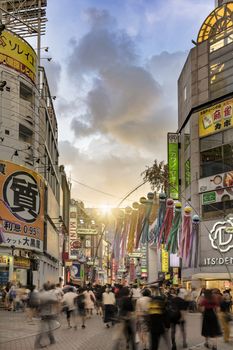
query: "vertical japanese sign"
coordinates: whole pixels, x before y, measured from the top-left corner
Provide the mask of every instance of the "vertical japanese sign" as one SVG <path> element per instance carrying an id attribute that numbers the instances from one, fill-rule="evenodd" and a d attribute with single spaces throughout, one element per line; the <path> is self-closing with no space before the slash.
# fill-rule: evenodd
<path id="1" fill-rule="evenodd" d="M 141 260 L 141 277 L 148 277 L 148 268 L 147 270 L 148 261 L 147 256 L 148 252 L 148 248 L 147 244 L 141 244 L 141 248 L 140 250 L 142 255 Z"/>
<path id="2" fill-rule="evenodd" d="M 163 248 L 165 247 L 162 247 L 161 256 L 161 268 L 162 272 L 166 272 L 165 273 L 169 272 L 169 256 L 168 252 Z"/>
<path id="3" fill-rule="evenodd" d="M 7 31 L 3 31 L 0 37 L 0 63 L 12 68 L 17 71 L 22 73 L 32 80 L 32 82 L 35 83 L 36 73 L 37 59 L 36 54 L 32 47 L 24 40 L 18 36 L 11 32 Z"/>
<path id="4" fill-rule="evenodd" d="M 2 245 L 10 246 L 13 245 L 17 248 L 30 249 L 38 251 L 43 251 L 44 227 L 44 182 L 42 178 L 38 173 L 19 165 L 6 161 L 0 161 L 0 218 L 2 222 L 3 232 L 5 241 Z"/>
<path id="5" fill-rule="evenodd" d="M 169 187 L 169 196 L 173 199 L 178 199 L 179 197 L 179 155 L 178 142 L 179 144 L 178 134 L 174 133 L 168 133 L 168 167 Z"/>
<path id="6" fill-rule="evenodd" d="M 189 158 L 187 161 L 186 159 L 185 166 L 185 187 L 187 188 L 191 183 L 191 163 Z"/>
<path id="7" fill-rule="evenodd" d="M 199 113 L 199 137 L 203 137 L 223 130 L 233 126 L 233 99 L 230 99 L 223 102 L 210 107 L 203 110 Z"/>

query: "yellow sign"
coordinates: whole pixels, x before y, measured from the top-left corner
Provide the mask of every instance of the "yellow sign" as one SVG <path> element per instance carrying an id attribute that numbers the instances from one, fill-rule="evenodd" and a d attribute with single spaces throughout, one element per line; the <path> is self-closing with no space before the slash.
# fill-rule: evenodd
<path id="1" fill-rule="evenodd" d="M 31 81 L 35 83 L 36 76 L 36 72 L 37 58 L 36 54 L 32 47 L 23 39 L 9 31 L 3 31 L 0 37 L 0 63 L 5 65 L 16 70 L 17 71 L 22 73 L 32 80 Z"/>
<path id="2" fill-rule="evenodd" d="M 42 178 L 38 173 L 19 165 L 6 161 L 0 161 L 0 223 L 2 226 L 3 234 L 5 241 L 2 245 L 14 246 L 17 248 L 30 249 L 39 251 L 43 251 L 44 223 L 44 182 Z"/>
<path id="3" fill-rule="evenodd" d="M 213 106 L 204 110 L 199 113 L 199 137 L 203 137 L 223 130 L 225 129 L 233 126 L 233 99 L 229 99 L 231 100 L 228 100 Z"/>
<path id="4" fill-rule="evenodd" d="M 29 269 L 30 267 L 30 259 L 24 257 L 20 257 L 16 256 L 14 258 L 14 267 L 23 268 Z"/>
<path id="5" fill-rule="evenodd" d="M 161 271 L 167 273 L 165 272 L 169 272 L 169 255 L 167 251 L 163 248 L 161 250 L 161 261 L 162 265 L 161 267 Z"/>

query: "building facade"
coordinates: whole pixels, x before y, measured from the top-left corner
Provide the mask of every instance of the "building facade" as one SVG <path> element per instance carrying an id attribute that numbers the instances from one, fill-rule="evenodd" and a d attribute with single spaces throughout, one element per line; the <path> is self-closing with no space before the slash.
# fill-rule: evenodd
<path id="1" fill-rule="evenodd" d="M 232 220 L 233 212 L 233 127 L 233 62 L 232 58 L 233 46 L 233 1 L 216 1 L 216 7 L 203 23 L 198 34 L 197 40 L 193 42 L 195 46 L 190 51 L 178 82 L 178 131 L 180 135 L 180 193 L 183 206 L 190 203 L 193 209 L 193 214 L 198 214 L 200 218 L 199 233 L 199 257 L 197 266 L 188 267 L 183 264 L 182 269 L 182 277 L 184 281 L 205 285 L 210 288 L 214 285 L 223 288 L 229 285 L 229 281 L 233 275 L 233 260 L 232 256 L 233 250 Z"/>
<path id="2" fill-rule="evenodd" d="M 40 288 L 45 281 L 58 282 L 62 272 L 59 233 L 64 214 L 60 212 L 61 196 L 61 180 L 62 176 L 59 169 L 58 134 L 57 122 L 46 74 L 44 68 L 40 66 L 37 56 L 34 50 L 24 39 L 10 31 L 4 30 L 0 37 L 0 193 L 0 204 L 1 208 L 0 221 L 1 236 L 0 247 L 0 285 L 9 281 L 18 281 L 25 285 L 33 283 Z M 65 217 L 66 227 L 69 225 Z"/>

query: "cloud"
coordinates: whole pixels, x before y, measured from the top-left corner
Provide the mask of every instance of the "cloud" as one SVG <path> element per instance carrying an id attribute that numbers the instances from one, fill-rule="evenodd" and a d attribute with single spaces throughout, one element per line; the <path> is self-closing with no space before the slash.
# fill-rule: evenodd
<path id="1" fill-rule="evenodd" d="M 136 38 L 135 40 L 123 31 L 118 29 L 117 24 L 107 11 L 102 11 L 92 8 L 86 12 L 87 19 L 90 26 L 89 31 L 78 41 L 72 41 L 72 49 L 67 61 L 67 71 L 77 94 L 69 100 L 65 99 L 61 100 L 58 106 L 61 116 L 69 115 L 70 127 L 74 139 L 67 143 L 60 143 L 61 157 L 65 164 L 72 168 L 72 172 L 80 179 L 88 178 L 89 183 L 106 191 L 124 195 L 129 188 L 129 184 L 135 185 L 142 180 L 140 175 L 147 165 L 151 165 L 155 159 L 166 161 L 166 137 L 168 131 L 176 131 L 177 127 L 176 96 L 175 92 L 178 76 L 187 54 L 183 52 L 170 53 L 164 52 L 158 55 L 154 55 L 143 63 L 138 55 Z M 76 183 L 74 190 L 81 195 L 80 189 Z"/>
<path id="2" fill-rule="evenodd" d="M 58 89 L 61 77 L 61 68 L 62 70 L 60 63 L 57 62 L 52 60 L 53 61 L 47 62 L 45 64 L 46 73 L 49 83 L 50 91 L 51 95 L 55 95 L 58 93 Z"/>

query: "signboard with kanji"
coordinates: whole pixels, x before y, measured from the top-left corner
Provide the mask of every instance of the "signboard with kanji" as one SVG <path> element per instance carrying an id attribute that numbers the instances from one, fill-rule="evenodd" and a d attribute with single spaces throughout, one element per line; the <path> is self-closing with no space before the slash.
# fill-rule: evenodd
<path id="1" fill-rule="evenodd" d="M 17 248 L 40 251 L 43 251 L 44 225 L 44 182 L 41 176 L 37 173 L 27 168 L 7 161 L 0 161 L 0 224 L 2 227 L 4 241 L 1 245 L 11 246 L 13 245 Z"/>
<path id="2" fill-rule="evenodd" d="M 179 197 L 179 149 L 178 147 L 179 143 L 178 134 L 174 133 L 168 133 L 168 166 L 169 186 L 169 196 L 173 199 L 177 200 Z"/>
<path id="3" fill-rule="evenodd" d="M 26 41 L 15 34 L 9 31 L 4 30 L 0 37 L 0 63 L 5 65 L 27 76 L 31 81 L 35 83 L 36 75 L 37 58 L 36 54 L 34 50 Z"/>
<path id="4" fill-rule="evenodd" d="M 203 110 L 199 113 L 199 137 L 204 137 L 211 134 L 221 131 L 233 126 L 233 99 L 230 99 Z"/>

